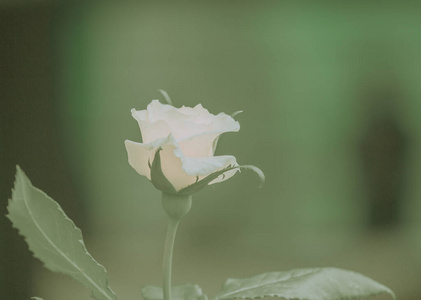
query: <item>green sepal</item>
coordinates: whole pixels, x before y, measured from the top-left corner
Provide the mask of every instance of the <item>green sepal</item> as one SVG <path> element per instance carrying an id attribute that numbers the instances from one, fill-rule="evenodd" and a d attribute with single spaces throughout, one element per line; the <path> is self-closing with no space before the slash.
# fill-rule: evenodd
<path id="1" fill-rule="evenodd" d="M 192 203 L 192 199 L 191 195 L 176 195 L 172 194 L 162 193 L 162 205 L 165 211 L 169 217 L 173 220 L 178 221 L 190 211 Z"/>
<path id="2" fill-rule="evenodd" d="M 154 186 L 159 190 L 169 194 L 175 194 L 177 193 L 174 187 L 173 186 L 165 176 L 163 173 L 161 163 L 160 152 L 163 148 L 158 148 L 155 153 L 153 163 L 149 164 L 151 171 L 151 181 Z"/>
<path id="3" fill-rule="evenodd" d="M 182 284 L 184 285 L 172 286 L 172 300 L 207 300 L 207 296 L 203 293 L 201 289 L 198 285 L 190 284 Z M 141 294 L 145 300 L 163 300 L 163 292 L 162 288 L 154 286 L 143 286 L 141 289 Z"/>
<path id="4" fill-rule="evenodd" d="M 158 90 L 164 97 L 164 98 L 169 105 L 173 105 L 173 104 L 168 94 L 165 90 L 159 89 Z"/>
<path id="5" fill-rule="evenodd" d="M 193 194 L 198 192 L 208 185 L 210 182 L 214 180 L 221 175 L 228 171 L 229 171 L 239 167 L 237 166 L 229 165 L 229 166 L 223 169 L 210 174 L 201 180 L 199 180 L 192 184 L 180 190 L 177 194 L 180 195 L 188 195 Z"/>
<path id="6" fill-rule="evenodd" d="M 265 182 L 265 176 L 262 170 L 257 167 L 253 165 L 243 165 L 238 167 L 243 170 L 250 170 L 254 172 L 259 176 L 260 182 L 259 188 L 261 188 Z"/>
<path id="7" fill-rule="evenodd" d="M 236 169 L 248 169 L 254 171 L 259 177 L 261 181 L 261 185 L 258 187 L 261 187 L 265 181 L 265 177 L 262 171 L 258 168 L 254 166 L 250 165 L 245 165 L 241 166 L 239 165 L 233 166 L 235 165 L 230 165 L 225 168 L 221 170 L 214 172 L 202 179 L 197 181 L 194 183 L 184 188 L 177 192 L 177 195 L 189 195 L 198 192 L 208 185 L 211 182 L 228 171 Z"/>

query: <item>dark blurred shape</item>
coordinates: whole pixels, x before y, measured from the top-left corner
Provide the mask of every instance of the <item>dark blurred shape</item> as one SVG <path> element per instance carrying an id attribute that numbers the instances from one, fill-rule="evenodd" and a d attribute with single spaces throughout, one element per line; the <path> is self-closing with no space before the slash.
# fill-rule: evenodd
<path id="1" fill-rule="evenodd" d="M 34 261 L 22 237 L 13 229 L 10 221 L 5 217 L 8 198 L 10 198 L 17 164 L 25 171 L 34 184 L 60 203 L 71 218 L 78 224 L 83 218 L 82 210 L 66 165 L 66 161 L 62 153 L 59 130 L 56 126 L 53 81 L 53 60 L 51 48 L 51 23 L 54 12 L 54 6 L 33 6 L 0 8 L 0 35 L 1 39 L 0 58 L 0 172 L 1 179 L 0 186 L 0 299 L 15 300 L 29 299 L 31 295 L 31 265 Z"/>
<path id="2" fill-rule="evenodd" d="M 401 222 L 401 214 L 403 205 L 402 192 L 404 188 L 404 171 L 408 140 L 399 125 L 399 120 L 396 109 L 402 100 L 399 91 L 399 87 L 392 75 L 390 78 L 367 86 L 365 98 L 368 104 L 369 119 L 362 143 L 362 157 L 369 202 L 368 209 L 368 227 L 375 229 L 383 229 L 395 227 Z M 382 77 L 379 73 L 377 79 Z"/>

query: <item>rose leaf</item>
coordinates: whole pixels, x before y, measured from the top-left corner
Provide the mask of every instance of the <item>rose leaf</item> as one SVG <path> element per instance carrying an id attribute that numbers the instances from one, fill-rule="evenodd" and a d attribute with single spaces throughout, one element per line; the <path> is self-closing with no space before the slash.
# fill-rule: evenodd
<path id="1" fill-rule="evenodd" d="M 222 287 L 222 291 L 215 296 L 213 300 L 242 299 L 252 299 L 268 297 L 279 297 L 283 299 L 306 300 L 320 300 L 324 299 L 335 300 L 348 300 L 365 298 L 381 294 L 389 294 L 394 299 L 396 299 L 394 293 L 388 288 L 373 280 L 358 273 L 335 268 L 318 268 L 314 269 L 298 269 L 285 272 L 278 272 L 266 273 L 249 278 L 243 279 L 227 279 Z"/>
<path id="2" fill-rule="evenodd" d="M 16 178 L 11 200 L 9 200 L 8 210 L 9 214 L 6 216 L 12 221 L 13 225 L 25 239 L 34 255 L 37 258 L 43 262 L 45 267 L 52 271 L 67 274 L 87 287 L 91 289 L 93 298 L 99 300 L 117 300 L 116 295 L 109 287 L 105 268 L 94 260 L 94 259 L 88 252 L 83 241 L 81 230 L 68 218 L 58 203 L 51 198 L 42 191 L 33 186 L 30 181 L 21 169 L 17 167 Z"/>

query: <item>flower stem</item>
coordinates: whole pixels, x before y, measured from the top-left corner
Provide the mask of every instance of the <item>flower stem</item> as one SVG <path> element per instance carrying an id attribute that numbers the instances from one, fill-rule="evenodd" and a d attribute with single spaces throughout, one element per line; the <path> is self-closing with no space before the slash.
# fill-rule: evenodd
<path id="1" fill-rule="evenodd" d="M 163 284 L 164 300 L 171 300 L 171 276 L 172 262 L 173 248 L 177 229 L 179 221 L 172 219 L 169 220 L 165 245 L 163 263 L 163 269 L 164 275 Z"/>
<path id="2" fill-rule="evenodd" d="M 174 243 L 177 229 L 179 223 L 181 219 L 184 215 L 188 213 L 191 207 L 191 196 L 179 196 L 163 193 L 162 196 L 162 205 L 169 218 L 168 226 L 165 244 L 163 262 L 163 290 L 164 300 L 171 300 L 171 278 L 172 260 Z"/>

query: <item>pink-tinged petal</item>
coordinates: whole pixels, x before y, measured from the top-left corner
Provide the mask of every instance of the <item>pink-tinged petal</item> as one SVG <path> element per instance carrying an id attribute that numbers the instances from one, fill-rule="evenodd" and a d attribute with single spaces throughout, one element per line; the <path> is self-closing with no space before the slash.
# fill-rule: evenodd
<path id="1" fill-rule="evenodd" d="M 214 143 L 215 141 L 221 133 L 217 132 L 207 133 L 201 134 L 185 140 L 179 141 L 179 145 L 185 155 L 191 157 L 210 157 L 214 155 Z"/>
<path id="2" fill-rule="evenodd" d="M 141 175 L 145 176 L 150 180 L 150 168 L 147 162 L 152 159 L 153 155 L 153 147 L 147 144 L 143 144 L 130 141 L 126 139 L 125 144 L 128 155 L 128 160 L 130 165 Z"/>
<path id="3" fill-rule="evenodd" d="M 221 134 L 228 132 L 235 132 L 239 131 L 240 127 L 239 123 L 230 117 L 224 114 L 220 114 L 215 116 L 218 120 L 213 123 L 212 125 L 208 126 L 207 130 L 201 132 L 186 139 L 179 140 L 179 144 L 183 152 L 186 156 L 195 157 L 208 157 L 213 156 L 216 146 L 217 140 Z"/>
<path id="4" fill-rule="evenodd" d="M 194 183 L 197 179 L 196 176 L 190 175 L 185 172 L 182 167 L 182 160 L 179 156 L 180 149 L 174 144 L 169 143 L 161 147 L 162 149 L 160 153 L 162 171 L 165 176 L 172 185 L 178 191 L 187 186 Z"/>
<path id="5" fill-rule="evenodd" d="M 172 145 L 175 141 L 171 135 L 166 136 L 168 137 L 157 139 L 150 143 L 138 143 L 128 140 L 125 141 L 125 144 L 128 155 L 129 163 L 139 174 L 145 176 L 150 180 L 150 169 L 148 161 L 152 163 L 153 159 L 156 149 L 168 144 Z"/>

